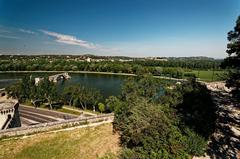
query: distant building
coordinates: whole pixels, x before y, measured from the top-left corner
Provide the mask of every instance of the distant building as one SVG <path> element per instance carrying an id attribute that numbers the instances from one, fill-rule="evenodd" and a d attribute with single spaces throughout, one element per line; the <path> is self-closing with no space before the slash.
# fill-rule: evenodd
<path id="1" fill-rule="evenodd" d="M 42 81 L 44 78 L 37 77 L 36 79 L 35 77 L 35 84 L 38 85 L 38 83 Z"/>
<path id="2" fill-rule="evenodd" d="M 16 100 L 11 100 L 7 99 L 7 100 L 0 101 L 0 129 L 2 130 L 10 128 L 19 127 L 21 126 L 21 123 L 18 109 L 19 105 L 19 102 Z"/>
<path id="3" fill-rule="evenodd" d="M 86 60 L 87 62 L 91 62 L 91 58 L 88 57 Z"/>
<path id="4" fill-rule="evenodd" d="M 146 59 L 150 60 L 163 61 L 168 61 L 168 59 L 167 58 L 159 57 L 147 57 Z"/>

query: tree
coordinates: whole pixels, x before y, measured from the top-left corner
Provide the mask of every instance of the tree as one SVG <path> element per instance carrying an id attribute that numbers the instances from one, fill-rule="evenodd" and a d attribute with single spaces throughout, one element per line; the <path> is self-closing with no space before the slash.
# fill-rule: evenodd
<path id="1" fill-rule="evenodd" d="M 17 99 L 20 100 L 21 103 L 21 101 L 20 97 L 21 97 L 20 87 L 20 83 L 15 83 L 17 84 L 14 84 L 6 88 L 6 89 L 8 96 L 8 97 L 12 97 Z"/>
<path id="2" fill-rule="evenodd" d="M 239 98 L 240 96 L 240 16 L 239 16 L 236 22 L 236 25 L 232 31 L 228 32 L 228 40 L 229 42 L 227 46 L 227 52 L 229 56 L 228 57 L 224 59 L 224 61 L 221 65 L 222 68 L 228 68 L 229 70 L 229 76 L 227 80 L 226 81 L 226 86 L 232 89 L 232 95 Z"/>
<path id="3" fill-rule="evenodd" d="M 68 103 L 69 106 L 73 105 L 75 106 L 77 105 L 75 101 L 75 104 L 72 103 L 74 103 L 73 101 L 78 98 L 78 93 L 79 95 L 81 86 L 79 85 L 70 85 L 72 86 L 65 87 L 63 91 L 63 97 L 65 102 Z"/>
<path id="4" fill-rule="evenodd" d="M 53 109 L 53 103 L 60 100 L 60 98 L 58 94 L 57 93 L 56 86 L 53 81 L 48 81 L 50 80 L 46 77 L 42 80 L 44 81 L 39 82 L 39 83 L 37 87 L 38 87 L 38 91 L 41 96 L 39 96 L 43 99 L 41 100 L 47 100 L 50 109 Z"/>
<path id="5" fill-rule="evenodd" d="M 206 139 L 213 133 L 215 129 L 216 115 L 217 108 L 212 99 L 210 92 L 206 87 L 206 86 L 199 83 L 194 80 L 196 79 L 191 79 L 191 80 L 185 83 L 184 83 L 175 90 L 173 91 L 177 92 L 181 92 L 180 96 L 178 96 L 178 102 L 175 107 L 181 119 L 184 123 L 184 124 L 192 129 L 200 135 L 206 138 Z M 177 97 L 177 95 L 174 96 Z"/>
<path id="6" fill-rule="evenodd" d="M 117 97 L 113 96 L 109 96 L 105 101 L 106 105 L 111 112 L 116 111 L 114 110 L 118 111 L 116 110 L 120 109 L 121 106 L 121 102 Z"/>
<path id="7" fill-rule="evenodd" d="M 147 98 L 149 100 L 154 100 L 154 97 L 157 96 L 162 86 L 163 85 L 158 82 L 160 81 L 156 79 L 151 76 L 141 76 L 143 77 L 138 76 L 137 78 L 128 78 L 124 84 L 123 83 L 122 90 L 122 96 L 123 98 L 127 98 L 132 97 L 128 95 L 131 94 L 135 94 L 135 95 Z"/>
<path id="8" fill-rule="evenodd" d="M 105 111 L 105 105 L 102 103 L 98 103 L 98 108 L 101 113 Z"/>
<path id="9" fill-rule="evenodd" d="M 102 99 L 102 96 L 99 90 L 92 88 L 85 87 L 80 85 L 71 85 L 73 86 L 66 87 L 64 90 L 63 94 L 65 102 L 68 102 L 70 106 L 73 103 L 74 106 L 81 106 L 83 110 L 84 109 L 87 109 L 88 106 L 91 106 L 93 110 L 94 111 L 95 111 L 95 107 L 98 102 Z"/>
<path id="10" fill-rule="evenodd" d="M 167 92 L 158 98 L 159 101 L 151 100 L 158 92 L 159 84 L 156 83 L 148 77 L 144 77 L 136 80 L 129 80 L 124 84 L 122 97 L 115 101 L 111 99 L 109 104 L 114 104 L 118 100 L 120 107 L 114 110 L 115 115 L 113 124 L 115 130 L 119 131 L 121 143 L 124 147 L 123 151 L 121 154 L 120 158 L 188 158 L 195 155 L 203 155 L 206 149 L 207 143 L 206 139 L 195 130 L 197 126 L 202 127 L 199 129 L 204 129 L 204 124 L 207 125 L 206 131 L 209 127 L 207 122 L 212 123 L 209 119 L 214 115 L 212 111 L 211 106 L 207 103 L 208 97 L 205 93 L 206 89 L 199 89 L 200 85 L 193 80 L 183 86 L 176 86 L 176 89 L 169 91 L 165 88 Z M 192 92 L 194 94 L 188 98 L 184 98 L 186 94 L 191 95 Z M 199 97 L 202 100 L 194 100 Z M 184 110 L 179 112 L 178 109 Z M 187 123 L 192 121 L 195 123 Z"/>
<path id="11" fill-rule="evenodd" d="M 149 102 L 143 98 L 135 96 L 134 101 L 133 98 L 128 98 L 132 100 L 123 101 L 125 108 L 120 111 L 115 112 L 114 125 L 115 129 L 119 130 L 121 135 L 121 143 L 127 148 L 131 151 L 131 154 L 127 154 L 123 151 L 123 158 L 131 158 L 135 155 L 135 158 L 187 158 L 187 153 L 183 150 L 185 150 L 184 143 L 184 137 L 181 133 L 179 128 L 172 123 L 177 118 L 168 118 L 165 114 L 160 105 L 154 104 Z"/>

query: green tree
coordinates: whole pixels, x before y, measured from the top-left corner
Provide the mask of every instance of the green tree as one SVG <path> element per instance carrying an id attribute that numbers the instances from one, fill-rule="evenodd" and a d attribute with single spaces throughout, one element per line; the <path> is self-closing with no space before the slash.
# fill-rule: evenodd
<path id="1" fill-rule="evenodd" d="M 46 77 L 41 81 L 39 82 L 37 87 L 39 95 L 41 96 L 39 97 L 43 99 L 41 100 L 47 100 L 50 109 L 53 109 L 53 103 L 60 100 L 60 97 L 57 92 L 56 86 L 53 81 L 48 81 L 50 80 Z"/>
<path id="2" fill-rule="evenodd" d="M 21 99 L 19 98 L 21 98 L 20 83 L 19 82 L 17 83 L 7 87 L 6 89 L 8 96 L 8 97 L 12 97 L 17 99 L 20 100 L 21 103 Z"/>
<path id="3" fill-rule="evenodd" d="M 228 38 L 229 42 L 227 46 L 227 52 L 229 56 L 228 57 L 224 59 L 224 61 L 221 66 L 223 67 L 221 68 L 228 68 L 229 70 L 228 78 L 226 81 L 226 86 L 232 89 L 232 95 L 239 98 L 240 96 L 240 16 L 239 16 L 236 22 L 236 25 L 232 31 L 228 32 Z"/>
<path id="4" fill-rule="evenodd" d="M 78 98 L 78 94 L 80 94 L 81 88 L 81 86 L 79 85 L 70 85 L 72 86 L 65 87 L 63 91 L 63 96 L 62 94 L 64 102 L 66 102 L 69 106 L 74 105 L 74 106 L 78 105 L 76 104 L 77 103 L 73 104 L 73 101 Z"/>
<path id="5" fill-rule="evenodd" d="M 98 103 L 98 108 L 101 113 L 105 111 L 105 105 L 102 103 Z"/>
<path id="6" fill-rule="evenodd" d="M 113 96 L 109 96 L 105 101 L 106 105 L 111 112 L 115 111 L 116 109 L 116 111 L 121 108 L 121 102 L 117 97 Z"/>
<path id="7" fill-rule="evenodd" d="M 81 109 L 86 109 L 90 106 L 93 110 L 94 111 L 95 111 L 95 107 L 98 102 L 102 99 L 102 96 L 99 90 L 92 88 L 85 87 L 80 85 L 71 85 L 73 86 L 66 87 L 63 92 L 64 100 L 69 103 L 70 106 L 74 101 L 78 101 L 79 102 L 75 102 L 74 106 L 80 106 L 83 108 Z M 75 104 L 78 103 L 78 105 Z"/>
<path id="8" fill-rule="evenodd" d="M 121 132 L 121 141 L 124 146 L 132 150 L 131 156 L 127 156 L 126 158 L 131 158 L 132 155 L 137 158 L 187 158 L 187 153 L 185 152 L 184 141 L 184 137 L 181 133 L 180 129 L 174 125 L 174 121 L 166 116 L 160 105 L 157 105 L 149 102 L 143 98 L 135 97 L 133 98 L 128 98 L 132 100 L 125 101 L 123 105 L 125 105 L 125 109 L 120 110 L 122 111 L 115 112 L 115 116 L 114 123 L 115 128 Z"/>

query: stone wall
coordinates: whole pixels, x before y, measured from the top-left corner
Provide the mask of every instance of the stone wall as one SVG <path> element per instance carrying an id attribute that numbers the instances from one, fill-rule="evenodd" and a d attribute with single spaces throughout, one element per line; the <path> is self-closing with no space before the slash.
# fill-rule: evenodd
<path id="1" fill-rule="evenodd" d="M 35 133 L 48 131 L 52 130 L 59 129 L 76 126 L 85 125 L 93 123 L 108 122 L 113 122 L 114 116 L 114 114 L 109 114 L 99 115 L 92 117 L 77 118 L 66 120 L 53 122 L 47 123 L 43 123 L 26 127 L 14 128 L 3 130 L 0 131 L 0 138 L 5 137 L 18 136 L 22 135 L 26 135 Z"/>

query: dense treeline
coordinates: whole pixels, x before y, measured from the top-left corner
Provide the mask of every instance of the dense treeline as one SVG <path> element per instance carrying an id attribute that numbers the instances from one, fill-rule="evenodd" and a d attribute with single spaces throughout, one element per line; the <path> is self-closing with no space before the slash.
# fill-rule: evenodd
<path id="1" fill-rule="evenodd" d="M 0 71 L 40 71 L 38 70 L 47 71 L 86 71 L 107 72 L 120 73 L 141 74 L 148 73 L 153 75 L 160 76 L 166 76 L 178 78 L 188 77 L 192 77 L 197 76 L 193 73 L 184 73 L 187 72 L 191 72 L 192 69 L 198 69 L 205 70 L 212 69 L 216 70 L 220 68 L 219 67 L 220 61 L 214 60 L 187 60 L 189 61 L 181 60 L 158 61 L 154 60 L 137 60 L 125 62 L 115 61 L 107 61 L 91 62 L 81 61 L 70 59 L 45 59 L 40 57 L 36 59 L 17 58 L 9 59 L 4 59 L 0 60 Z"/>
<path id="2" fill-rule="evenodd" d="M 194 155 L 203 155 L 206 149 L 208 136 L 213 132 L 215 125 L 215 106 L 212 101 L 209 93 L 206 87 L 198 83 L 193 80 L 175 87 L 177 88 L 169 89 L 165 88 L 163 95 L 160 88 L 164 87 L 161 83 L 157 83 L 150 77 L 130 80 L 124 84 L 121 97 L 113 99 L 111 103 L 116 107 L 114 109 L 115 113 L 114 126 L 115 130 L 120 132 L 121 138 L 121 142 L 124 148 L 120 158 L 188 158 Z"/>
<path id="3" fill-rule="evenodd" d="M 137 60 L 125 62 L 114 61 L 110 61 L 90 62 L 90 63 L 83 61 L 60 59 L 51 60 L 42 58 L 37 58 L 39 59 L 4 59 L 0 60 L 0 70 L 3 71 L 8 71 L 12 70 L 19 71 L 27 70 L 31 71 L 38 70 L 83 70 L 96 71 L 99 69 L 102 71 L 111 71 L 115 72 L 116 71 L 129 72 L 129 73 L 134 71 L 134 67 L 138 66 L 155 67 L 179 67 L 187 69 L 197 69 L 206 70 L 214 68 L 216 69 L 220 69 L 219 64 L 220 66 L 221 60 L 170 60 L 166 61 L 148 60 Z M 121 67 L 121 65 L 130 67 L 129 70 L 124 70 L 124 67 Z"/>
<path id="4" fill-rule="evenodd" d="M 211 68 L 219 69 L 219 66 L 221 62 L 221 60 L 181 60 L 173 59 L 175 60 L 161 61 L 154 60 L 140 61 L 136 61 L 136 65 L 137 64 L 144 66 L 148 66 L 171 67 L 179 67 L 187 69 L 199 69 L 204 70 L 213 69 Z"/>

